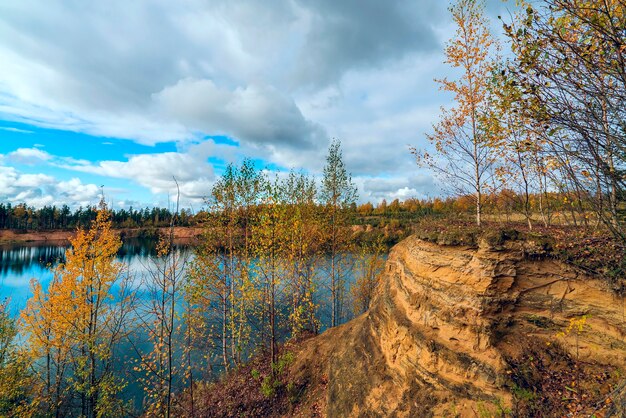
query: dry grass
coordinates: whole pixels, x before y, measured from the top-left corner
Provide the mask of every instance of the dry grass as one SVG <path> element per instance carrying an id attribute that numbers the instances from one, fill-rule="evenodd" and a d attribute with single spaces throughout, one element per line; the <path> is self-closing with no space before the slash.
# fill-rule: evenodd
<path id="1" fill-rule="evenodd" d="M 260 353 L 252 358 L 249 362 L 221 377 L 219 381 L 211 383 L 198 383 L 194 390 L 193 414 L 189 390 L 180 395 L 175 403 L 174 416 L 187 416 L 220 418 L 233 417 L 267 417 L 300 416 L 314 417 L 318 416 L 315 411 L 309 408 L 304 415 L 301 410 L 304 407 L 300 403 L 308 388 L 310 382 L 291 376 L 288 361 L 282 371 L 277 371 L 272 378 L 272 368 L 268 353 Z M 279 358 L 284 358 L 298 352 L 302 344 L 312 336 L 308 335 L 296 340 L 292 340 L 279 348 Z"/>

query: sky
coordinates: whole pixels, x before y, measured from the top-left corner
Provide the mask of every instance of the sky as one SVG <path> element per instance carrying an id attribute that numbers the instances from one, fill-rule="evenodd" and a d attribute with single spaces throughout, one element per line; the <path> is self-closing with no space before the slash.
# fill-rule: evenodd
<path id="1" fill-rule="evenodd" d="M 441 91 L 433 79 L 455 75 L 444 63 L 444 44 L 455 32 L 444 0 L 265 0 L 118 0 L 96 1 L 72 0 L 3 0 L 0 4 L 0 201 L 37 206 L 67 204 L 74 207 L 96 204 L 102 191 L 113 207 L 167 206 L 174 199 L 178 180 L 183 205 L 198 210 L 225 166 L 251 157 L 259 169 L 282 173 L 293 168 L 320 177 L 330 141 L 340 139 L 345 163 L 359 189 L 360 202 L 433 197 L 442 194 L 442 188 L 427 170 L 417 168 L 408 146 L 427 147 L 426 135 L 437 121 L 440 107 L 451 105 L 451 97 Z M 498 0 L 487 0 L 487 13 L 498 31 L 497 15 L 507 16 L 511 5 Z"/>

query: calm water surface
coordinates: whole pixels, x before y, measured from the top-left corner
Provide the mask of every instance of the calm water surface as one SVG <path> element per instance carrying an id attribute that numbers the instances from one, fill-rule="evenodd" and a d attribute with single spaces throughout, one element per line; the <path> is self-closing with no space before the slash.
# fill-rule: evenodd
<path id="1" fill-rule="evenodd" d="M 46 286 L 52 278 L 51 268 L 64 260 L 65 252 L 68 246 L 49 245 L 22 245 L 0 246 L 0 301 L 10 297 L 12 309 L 19 310 L 25 306 L 27 299 L 31 296 L 30 287 L 30 279 L 36 279 Z M 136 274 L 140 274 L 146 271 L 146 266 L 149 265 L 150 258 L 154 253 L 155 241 L 151 240 L 132 239 L 125 241 L 118 254 L 117 259 L 127 265 L 130 271 Z M 184 252 L 192 252 L 187 244 L 180 244 L 179 249 Z"/>
<path id="2" fill-rule="evenodd" d="M 64 260 L 65 252 L 68 247 L 60 245 L 18 245 L 14 246 L 0 246 L 0 302 L 10 298 L 9 308 L 14 316 L 25 307 L 28 298 L 32 296 L 30 281 L 35 279 L 42 283 L 44 290 L 53 277 L 52 268 Z M 155 255 L 156 240 L 144 239 L 126 239 L 116 258 L 126 265 L 130 273 L 139 279 L 147 272 L 151 264 L 151 257 Z M 326 328 L 326 324 L 330 322 L 330 292 L 327 286 L 320 286 L 314 295 L 314 299 L 318 306 L 318 316 L 322 322 L 322 329 Z M 178 251 L 189 261 L 192 257 L 193 249 L 189 242 L 183 242 L 176 245 Z M 352 272 L 344 277 L 349 287 L 355 279 Z M 321 265 L 317 274 L 321 277 L 327 277 L 329 273 Z M 345 319 L 350 319 L 351 302 L 347 301 L 345 309 L 348 315 Z"/>

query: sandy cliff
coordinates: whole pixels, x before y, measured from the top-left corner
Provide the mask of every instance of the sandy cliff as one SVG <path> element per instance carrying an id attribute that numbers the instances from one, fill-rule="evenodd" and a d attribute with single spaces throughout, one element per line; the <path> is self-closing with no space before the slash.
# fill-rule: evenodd
<path id="1" fill-rule="evenodd" d="M 617 297 L 602 280 L 591 278 L 543 255 L 531 242 L 511 241 L 498 245 L 481 242 L 478 248 L 443 246 L 410 237 L 393 248 L 377 295 L 370 310 L 354 320 L 308 341 L 296 356 L 291 377 L 306 388 L 304 406 L 298 413 L 307 415 L 309 406 L 331 417 L 358 416 L 494 416 L 511 411 L 516 415 L 538 416 L 551 411 L 571 411 L 577 417 L 599 410 L 598 416 L 609 414 L 612 393 L 621 378 L 626 360 L 626 324 L 623 298 Z M 565 337 L 556 334 L 567 331 L 570 319 L 587 318 L 580 334 L 575 328 Z"/>

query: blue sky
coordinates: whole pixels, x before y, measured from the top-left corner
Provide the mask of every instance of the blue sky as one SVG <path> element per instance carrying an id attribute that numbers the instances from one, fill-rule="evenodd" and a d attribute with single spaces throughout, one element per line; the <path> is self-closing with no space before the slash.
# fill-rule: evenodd
<path id="1" fill-rule="evenodd" d="M 429 173 L 417 169 L 408 151 L 408 145 L 427 146 L 425 136 L 437 118 L 440 106 L 449 105 L 450 98 L 440 92 L 433 78 L 452 74 L 443 63 L 443 45 L 454 32 L 444 1 L 317 0 L 225 1 L 112 0 L 107 2 L 59 0 L 4 0 L 0 5 L 0 200 L 14 203 L 87 205 L 97 203 L 101 185 L 113 206 L 165 205 L 174 191 L 173 175 L 180 181 L 184 205 L 198 208 L 226 164 L 250 157 L 271 171 L 302 169 L 319 177 L 330 140 L 340 138 L 345 160 L 364 201 L 438 195 L 441 190 Z M 511 6 L 496 0 L 487 0 L 487 9 L 497 31 L 496 17 Z"/>

